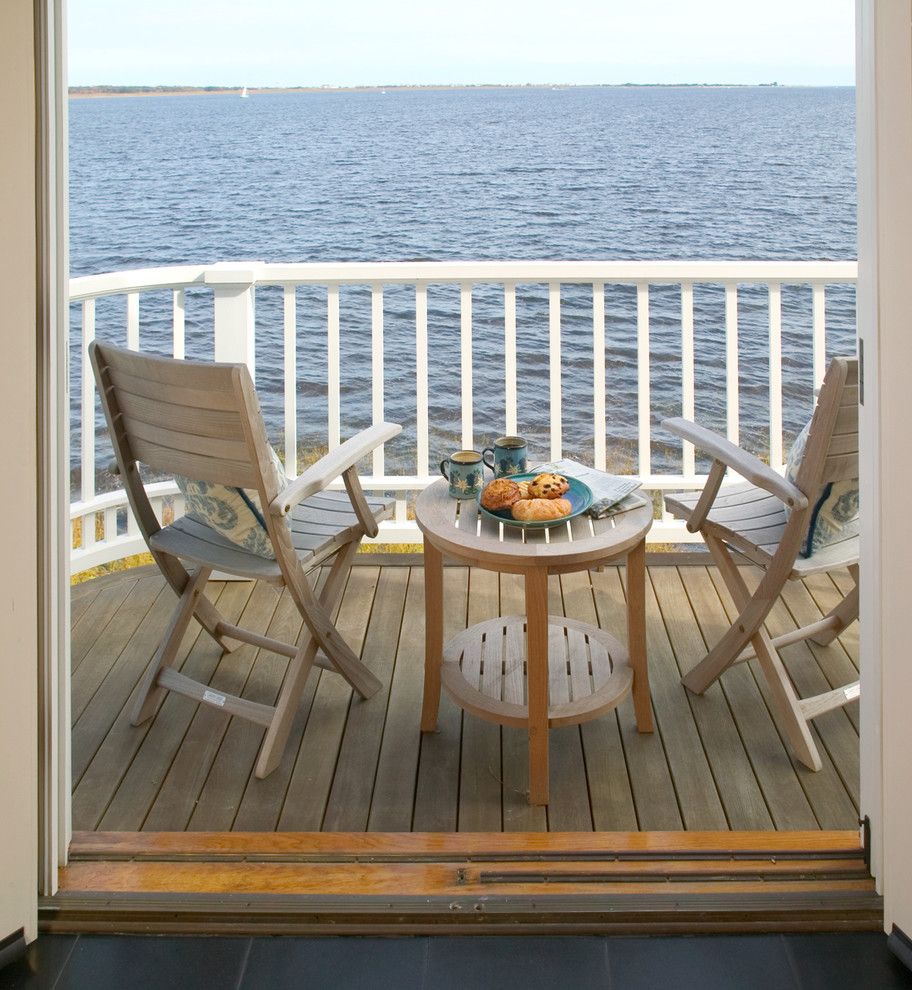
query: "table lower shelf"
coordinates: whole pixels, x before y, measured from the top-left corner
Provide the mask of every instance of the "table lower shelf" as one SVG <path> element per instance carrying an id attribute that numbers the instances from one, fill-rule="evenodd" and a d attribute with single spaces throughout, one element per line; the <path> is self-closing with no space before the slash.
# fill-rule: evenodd
<path id="1" fill-rule="evenodd" d="M 524 616 L 494 618 L 472 626 L 451 639 L 444 648 L 441 680 L 447 692 L 460 707 L 497 724 L 526 727 L 528 723 L 527 686 L 526 620 Z M 559 616 L 549 616 L 549 727 L 581 723 L 595 718 L 616 707 L 631 690 L 633 677 L 626 648 L 613 636 L 591 625 Z"/>

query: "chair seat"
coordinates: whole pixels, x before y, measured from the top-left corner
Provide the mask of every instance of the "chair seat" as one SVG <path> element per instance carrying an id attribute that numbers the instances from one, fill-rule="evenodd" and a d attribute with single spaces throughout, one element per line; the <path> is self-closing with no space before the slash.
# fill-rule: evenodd
<path id="1" fill-rule="evenodd" d="M 767 566 L 776 552 L 787 522 L 784 505 L 779 498 L 750 483 L 742 483 L 721 489 L 703 527 L 761 566 Z M 859 539 L 857 535 L 817 550 L 809 558 L 797 557 L 789 577 L 795 579 L 857 563 L 859 551 Z M 675 518 L 687 520 L 702 494 L 698 491 L 669 494 L 665 498 L 666 507 Z"/>
<path id="2" fill-rule="evenodd" d="M 184 516 L 152 535 L 149 542 L 151 548 L 194 563 L 237 576 L 277 583 L 284 582 L 277 561 L 247 552 L 204 523 L 190 516 Z M 325 491 L 303 501 L 293 509 L 288 518 L 292 541 L 299 559 L 309 568 L 315 566 L 349 540 L 358 528 L 358 521 L 346 492 Z M 395 500 L 365 495 L 366 500 L 378 522 L 392 517 Z"/>

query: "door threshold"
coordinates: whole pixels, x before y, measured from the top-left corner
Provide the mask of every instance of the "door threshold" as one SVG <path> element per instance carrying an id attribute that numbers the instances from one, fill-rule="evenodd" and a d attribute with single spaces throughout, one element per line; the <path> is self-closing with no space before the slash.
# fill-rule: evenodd
<path id="1" fill-rule="evenodd" d="M 467 932 L 668 934 L 679 933 L 880 930 L 883 910 L 856 831 L 766 832 L 520 833 L 76 833 L 72 839 L 69 865 L 60 871 L 60 892 L 40 905 L 41 928 L 57 932 L 172 932 L 227 934 L 414 934 Z"/>

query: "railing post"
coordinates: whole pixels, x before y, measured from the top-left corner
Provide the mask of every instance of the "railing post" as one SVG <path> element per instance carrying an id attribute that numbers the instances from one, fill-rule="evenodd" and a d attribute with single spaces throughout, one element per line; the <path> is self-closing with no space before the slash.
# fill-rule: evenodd
<path id="1" fill-rule="evenodd" d="M 256 262 L 246 263 L 221 263 L 210 266 L 205 275 L 205 284 L 212 286 L 214 298 L 214 360 L 220 362 L 245 363 L 255 380 L 255 304 Z"/>

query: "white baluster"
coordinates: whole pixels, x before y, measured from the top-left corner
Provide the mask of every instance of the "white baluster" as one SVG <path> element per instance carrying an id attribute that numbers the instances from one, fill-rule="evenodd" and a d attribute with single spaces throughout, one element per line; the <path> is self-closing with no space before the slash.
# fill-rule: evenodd
<path id="1" fill-rule="evenodd" d="M 739 444 L 739 388 L 738 313 L 737 284 L 725 284 L 726 342 L 726 397 L 727 419 L 727 437 L 734 444 Z"/>
<path id="2" fill-rule="evenodd" d="M 517 363 L 516 340 L 516 283 L 509 282 L 504 284 L 504 348 L 505 370 L 505 427 L 507 436 L 518 434 L 517 409 Z"/>
<path id="3" fill-rule="evenodd" d="M 638 377 L 637 381 L 638 393 L 638 463 L 639 476 L 645 477 L 651 474 L 651 426 L 649 341 L 650 335 L 649 288 L 647 283 L 637 283 L 637 355 Z"/>
<path id="4" fill-rule="evenodd" d="M 606 441 L 606 373 L 605 350 L 605 299 L 603 282 L 595 282 L 592 287 L 593 313 L 593 374 L 594 442 L 594 467 L 605 471 L 607 462 Z"/>
<path id="5" fill-rule="evenodd" d="M 384 422 L 384 322 L 383 289 L 382 284 L 374 284 L 371 291 L 372 305 L 371 326 L 372 348 L 372 417 L 374 425 Z M 382 477 L 385 472 L 384 447 L 380 446 L 372 452 L 372 472 L 375 477 Z"/>
<path id="6" fill-rule="evenodd" d="M 549 368 L 550 390 L 550 456 L 553 461 L 562 456 L 562 395 L 561 372 L 561 307 L 560 284 L 552 281 L 549 285 Z"/>
<path id="7" fill-rule="evenodd" d="M 782 404 L 782 350 L 781 343 L 782 325 L 781 302 L 781 287 L 779 283 L 769 283 L 769 451 L 770 465 L 777 470 L 783 465 Z"/>
<path id="8" fill-rule="evenodd" d="M 283 364 L 284 386 L 284 433 L 285 471 L 287 476 L 293 478 L 297 476 L 297 373 L 296 350 L 297 339 L 296 330 L 296 291 L 294 285 L 285 285 L 283 291 L 284 360 Z"/>
<path id="9" fill-rule="evenodd" d="M 681 330 L 682 352 L 682 417 L 693 421 L 695 416 L 694 336 L 693 293 L 693 283 L 681 283 Z M 685 477 L 692 478 L 695 474 L 695 452 L 693 443 L 682 441 L 682 471 Z"/>
<path id="10" fill-rule="evenodd" d="M 107 542 L 115 539 L 117 535 L 117 511 L 116 507 L 108 508 L 104 511 L 104 527 L 103 540 Z"/>
<path id="11" fill-rule="evenodd" d="M 177 359 L 185 359 L 185 322 L 186 302 L 184 289 L 174 289 L 172 295 L 172 317 L 173 339 L 173 356 Z"/>
<path id="12" fill-rule="evenodd" d="M 338 284 L 330 284 L 328 288 L 327 305 L 327 368 L 328 390 L 327 394 L 328 412 L 328 444 L 330 451 L 340 445 L 340 292 Z"/>
<path id="13" fill-rule="evenodd" d="M 420 477 L 429 475 L 429 436 L 428 393 L 427 288 L 426 284 L 417 284 L 416 289 L 416 453 L 417 458 L 416 475 Z"/>
<path id="14" fill-rule="evenodd" d="M 472 283 L 460 283 L 460 319 L 461 329 L 460 338 L 461 360 L 461 391 L 462 447 L 467 450 L 474 448 L 473 413 L 472 350 Z"/>
<path id="15" fill-rule="evenodd" d="M 127 328 L 127 347 L 132 350 L 139 350 L 139 292 L 129 292 L 126 298 Z"/>
<path id="16" fill-rule="evenodd" d="M 85 299 L 82 306 L 82 367 L 80 424 L 81 438 L 81 500 L 85 505 L 95 496 L 95 380 L 88 354 L 88 346 L 95 338 L 95 299 Z M 85 532 L 82 537 L 85 545 Z M 91 538 L 94 542 L 94 531 Z"/>
<path id="17" fill-rule="evenodd" d="M 826 351 L 825 302 L 825 288 L 823 284 L 815 283 L 812 288 L 813 350 L 813 381 L 815 390 L 819 389 L 822 384 L 825 373 Z"/>

